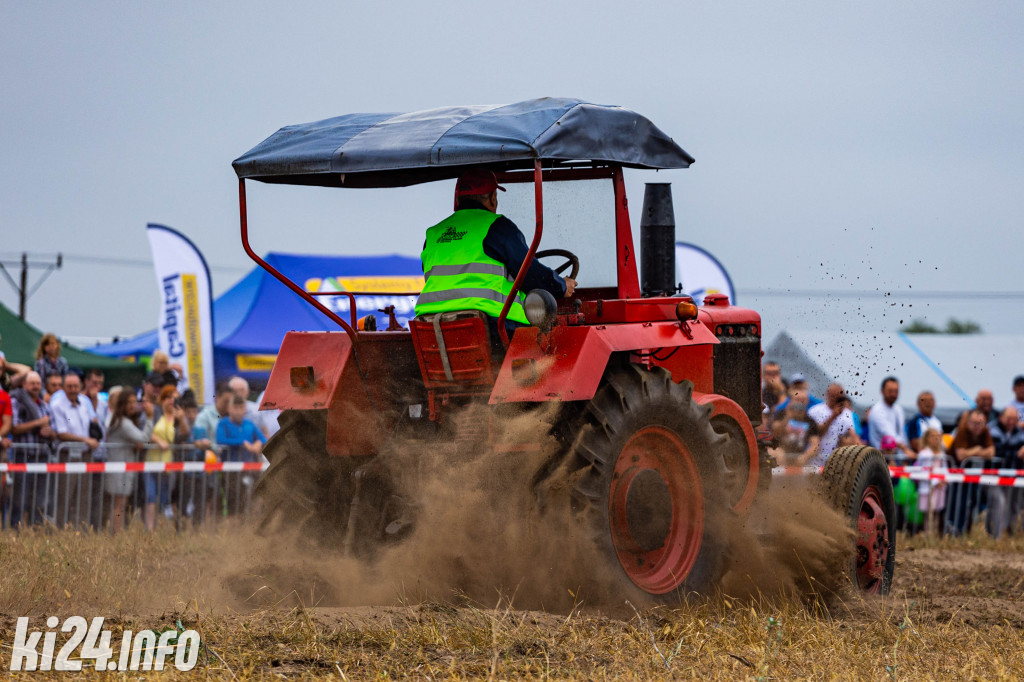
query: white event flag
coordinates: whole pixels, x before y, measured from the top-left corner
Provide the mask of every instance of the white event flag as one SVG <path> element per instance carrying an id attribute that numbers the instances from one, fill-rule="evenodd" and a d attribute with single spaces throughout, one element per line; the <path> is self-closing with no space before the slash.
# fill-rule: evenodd
<path id="1" fill-rule="evenodd" d="M 212 293 L 209 269 L 200 251 L 186 236 L 171 228 L 156 224 L 147 224 L 147 232 L 152 252 L 160 300 L 160 314 L 158 322 L 159 348 L 168 353 L 172 364 L 179 362 L 198 401 L 205 404 L 212 404 L 214 397 L 214 367 L 213 344 Z"/>

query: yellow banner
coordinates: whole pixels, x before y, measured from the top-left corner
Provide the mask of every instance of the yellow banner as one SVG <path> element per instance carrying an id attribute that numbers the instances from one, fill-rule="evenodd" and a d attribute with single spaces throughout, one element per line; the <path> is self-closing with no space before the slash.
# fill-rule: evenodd
<path id="1" fill-rule="evenodd" d="M 189 385 L 198 396 L 204 396 L 202 344 L 201 326 L 199 312 L 199 302 L 196 275 L 184 273 L 181 275 L 182 283 L 183 311 L 185 320 L 186 350 L 188 361 Z"/>
<path id="2" fill-rule="evenodd" d="M 305 281 L 304 286 L 306 291 L 313 292 L 347 291 L 356 292 L 393 293 L 420 292 L 424 284 L 424 278 L 421 274 L 416 276 L 343 277 L 311 278 Z"/>
<path id="3" fill-rule="evenodd" d="M 262 372 L 271 370 L 276 360 L 276 355 L 266 354 L 236 354 L 236 366 L 239 371 L 243 371 Z"/>

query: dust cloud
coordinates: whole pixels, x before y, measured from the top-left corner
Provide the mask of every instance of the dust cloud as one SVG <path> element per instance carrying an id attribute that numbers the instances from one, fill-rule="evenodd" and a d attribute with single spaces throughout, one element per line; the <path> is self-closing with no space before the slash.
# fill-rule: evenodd
<path id="1" fill-rule="evenodd" d="M 361 606 L 432 602 L 491 606 L 505 602 L 523 608 L 565 613 L 579 607 L 617 613 L 626 602 L 648 606 L 655 601 L 632 587 L 612 557 L 605 556 L 592 542 L 589 529 L 571 514 L 567 489 L 548 485 L 542 505 L 530 481 L 557 445 L 552 437 L 541 451 L 493 453 L 487 449 L 487 417 L 484 406 L 458 416 L 472 444 L 408 442 L 388 453 L 390 469 L 403 472 L 404 489 L 414 491 L 415 529 L 404 541 L 383 548 L 371 561 L 346 558 L 335 549 L 319 547 L 307 537 L 258 537 L 247 531 L 237 534 L 210 568 L 222 587 L 210 600 L 225 600 L 236 608 L 274 605 Z M 729 567 L 721 584 L 721 592 L 734 598 L 778 597 L 792 599 L 838 596 L 849 590 L 846 569 L 854 547 L 853 534 L 845 518 L 826 505 L 803 479 L 778 479 L 746 518 L 711 519 L 716 532 L 728 537 Z M 496 440 L 507 443 L 536 442 L 538 433 L 548 433 L 555 405 L 502 420 Z"/>
<path id="2" fill-rule="evenodd" d="M 517 607 L 562 612 L 606 602 L 621 582 L 618 569 L 598 554 L 589 538 L 588 529 L 572 518 L 566 489 L 546 485 L 542 504 L 531 481 L 557 445 L 551 437 L 539 451 L 490 452 L 488 445 L 486 405 L 459 413 L 457 430 L 465 437 L 449 442 L 410 442 L 397 445 L 386 456 L 388 469 L 401 473 L 402 488 L 412 497 L 415 525 L 410 537 L 382 549 L 369 561 L 346 558 L 336 551 L 319 549 L 308 538 L 281 536 L 262 538 L 246 533 L 227 553 L 230 558 L 213 567 L 226 589 L 222 594 L 237 606 L 278 603 L 329 606 L 383 605 L 407 602 L 471 603 L 484 606 L 510 602 Z M 538 441 L 538 434 L 549 433 L 551 415 L 557 408 L 554 404 L 491 423 L 496 441 L 511 444 Z"/>
<path id="3" fill-rule="evenodd" d="M 855 555 L 855 534 L 846 517 L 836 511 L 817 494 L 815 478 L 798 476 L 774 477 L 771 488 L 761 501 L 757 502 L 744 523 L 733 523 L 730 529 L 732 553 L 730 569 L 726 572 L 721 585 L 722 592 L 737 598 L 778 598 L 828 602 L 844 598 L 854 592 L 847 570 Z"/>

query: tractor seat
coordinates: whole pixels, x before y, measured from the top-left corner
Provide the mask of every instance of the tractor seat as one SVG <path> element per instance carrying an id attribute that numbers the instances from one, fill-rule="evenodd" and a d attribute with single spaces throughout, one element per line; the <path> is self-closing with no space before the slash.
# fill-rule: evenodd
<path id="1" fill-rule="evenodd" d="M 487 321 L 484 314 L 476 309 L 419 316 L 409 322 L 414 347 L 426 389 L 460 386 L 488 385 L 493 382 L 491 347 Z"/>

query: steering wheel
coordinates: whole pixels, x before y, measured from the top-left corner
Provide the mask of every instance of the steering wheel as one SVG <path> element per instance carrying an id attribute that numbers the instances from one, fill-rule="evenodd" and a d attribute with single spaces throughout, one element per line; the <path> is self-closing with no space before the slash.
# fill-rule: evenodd
<path id="1" fill-rule="evenodd" d="M 576 281 L 579 270 L 579 259 L 576 255 L 569 251 L 564 249 L 549 249 L 536 252 L 535 257 L 539 259 L 552 256 L 557 256 L 565 258 L 566 262 L 553 269 L 556 274 L 562 275 L 565 270 L 571 266 L 571 271 L 568 277 Z"/>

